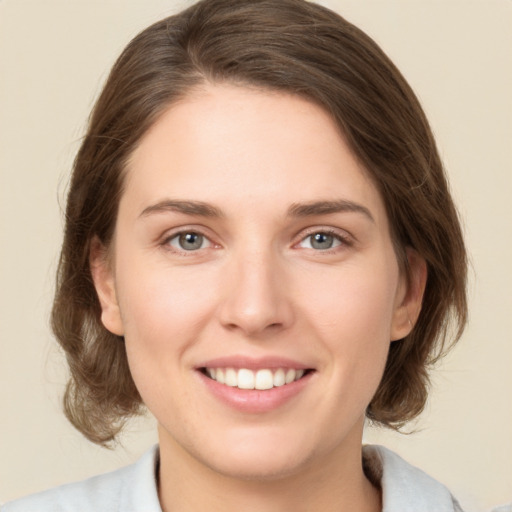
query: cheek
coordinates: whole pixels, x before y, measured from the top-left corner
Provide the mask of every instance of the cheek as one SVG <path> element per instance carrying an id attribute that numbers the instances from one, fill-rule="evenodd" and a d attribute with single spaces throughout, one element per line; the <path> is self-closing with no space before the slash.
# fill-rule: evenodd
<path id="1" fill-rule="evenodd" d="M 208 274 L 202 275 L 194 266 L 177 268 L 172 266 L 165 262 L 165 258 L 148 258 L 143 253 L 137 256 L 125 257 L 117 262 L 116 277 L 118 297 L 124 326 L 127 331 L 137 335 L 139 339 L 151 338 L 164 328 L 169 333 L 183 330 L 183 324 L 192 326 L 200 320 L 206 310 L 210 307 L 212 283 L 208 283 Z"/>
<path id="2" fill-rule="evenodd" d="M 377 343 L 382 341 L 389 342 L 398 278 L 397 266 L 376 262 L 371 265 L 350 265 L 341 269 L 335 268 L 314 279 L 304 280 L 300 286 L 301 291 L 297 294 L 303 313 L 331 338 L 337 339 L 340 350 L 345 345 L 344 340 L 351 341 L 350 346 L 357 346 Z"/>
<path id="3" fill-rule="evenodd" d="M 213 283 L 208 283 L 207 276 L 198 277 L 198 272 L 190 268 L 177 270 L 167 265 L 149 261 L 141 256 L 137 258 L 132 255 L 117 262 L 116 269 L 118 299 L 124 328 L 127 353 L 132 374 L 139 388 L 146 382 L 155 381 L 164 374 L 168 378 L 177 377 L 178 365 L 187 349 L 196 342 L 211 314 L 213 303 Z"/>
<path id="4" fill-rule="evenodd" d="M 144 403 L 158 418 L 175 416 L 174 412 L 180 408 L 180 403 L 193 403 L 189 388 L 185 384 L 187 364 L 187 355 L 200 338 L 211 309 L 211 297 L 204 293 L 205 281 L 190 278 L 179 273 L 157 271 L 149 266 L 127 274 L 119 287 L 120 307 L 125 329 L 125 341 L 128 360 L 131 374 Z M 180 389 L 179 395 L 170 391 Z"/>
<path id="5" fill-rule="evenodd" d="M 398 277 L 397 266 L 376 261 L 373 265 L 351 266 L 340 270 L 335 268 L 331 275 L 309 284 L 309 293 L 307 301 L 302 302 L 303 316 L 305 320 L 305 328 L 318 335 L 329 362 L 325 367 L 331 374 L 332 389 L 337 390 L 332 397 L 334 401 L 331 405 L 334 409 L 341 411 L 339 421 L 343 421 L 342 415 L 349 409 L 363 414 L 377 388 L 382 376 L 391 340 L 391 328 Z"/>

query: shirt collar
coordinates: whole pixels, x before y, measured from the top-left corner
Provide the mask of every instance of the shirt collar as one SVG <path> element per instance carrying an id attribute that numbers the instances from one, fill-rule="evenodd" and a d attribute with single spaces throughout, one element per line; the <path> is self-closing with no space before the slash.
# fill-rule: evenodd
<path id="1" fill-rule="evenodd" d="M 157 480 L 159 461 L 159 453 L 158 444 L 148 451 L 134 464 L 126 468 L 128 471 L 124 478 L 122 487 L 120 493 L 119 501 L 120 505 L 119 510 L 125 512 L 162 512 L 159 501 Z"/>
<path id="2" fill-rule="evenodd" d="M 381 486 L 383 506 L 382 512 L 402 512 L 406 510 L 417 512 L 462 512 L 459 504 L 445 486 L 435 480 L 419 469 L 408 463 L 395 453 L 381 446 L 375 445 L 368 445 L 363 447 L 363 458 L 365 471 L 371 482 Z"/>
<path id="3" fill-rule="evenodd" d="M 365 445 L 363 449 L 363 461 L 366 475 L 374 484 L 380 486 L 382 492 L 383 512 L 402 512 L 406 510 L 417 512 L 462 512 L 460 506 L 445 486 L 435 480 L 419 469 L 403 460 L 400 456 L 384 447 L 376 445 Z M 119 501 L 121 505 L 120 510 L 127 512 L 138 512 L 142 509 L 146 512 L 162 512 L 159 501 L 157 480 L 159 461 L 159 453 L 158 446 L 154 446 L 135 464 L 129 467 L 129 471 L 124 480 Z"/>

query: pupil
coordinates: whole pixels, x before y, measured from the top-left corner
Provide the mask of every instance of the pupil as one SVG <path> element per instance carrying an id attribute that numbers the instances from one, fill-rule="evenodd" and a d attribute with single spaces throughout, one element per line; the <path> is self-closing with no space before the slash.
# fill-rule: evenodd
<path id="1" fill-rule="evenodd" d="M 203 236 L 196 233 L 186 233 L 180 236 L 180 245 L 183 249 L 188 250 L 192 250 L 201 248 Z"/>
<path id="2" fill-rule="evenodd" d="M 317 233 L 313 235 L 312 240 L 312 247 L 316 249 L 327 249 L 332 247 L 333 241 L 333 237 L 332 235 L 328 235 L 324 233 Z"/>

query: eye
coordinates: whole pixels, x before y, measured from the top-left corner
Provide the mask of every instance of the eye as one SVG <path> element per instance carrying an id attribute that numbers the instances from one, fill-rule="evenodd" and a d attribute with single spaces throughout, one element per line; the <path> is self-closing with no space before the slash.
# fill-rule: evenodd
<path id="1" fill-rule="evenodd" d="M 319 231 L 311 234 L 307 236 L 300 242 L 299 246 L 305 248 L 319 250 L 326 250 L 334 248 L 338 246 L 342 245 L 342 237 L 328 232 Z"/>
<path id="2" fill-rule="evenodd" d="M 213 244 L 203 235 L 196 232 L 190 231 L 186 232 L 179 233 L 168 239 L 166 243 L 178 250 L 185 251 L 195 251 L 209 247 Z"/>

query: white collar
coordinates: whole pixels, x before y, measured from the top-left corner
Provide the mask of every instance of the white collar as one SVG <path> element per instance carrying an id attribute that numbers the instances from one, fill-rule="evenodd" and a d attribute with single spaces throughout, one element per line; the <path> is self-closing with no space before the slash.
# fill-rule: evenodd
<path id="1" fill-rule="evenodd" d="M 365 445 L 363 449 L 363 464 L 368 478 L 376 485 L 380 485 L 382 492 L 383 512 L 402 512 L 406 511 L 423 512 L 463 512 L 459 504 L 446 487 L 416 467 L 408 463 L 395 453 L 384 447 L 376 445 Z"/>

